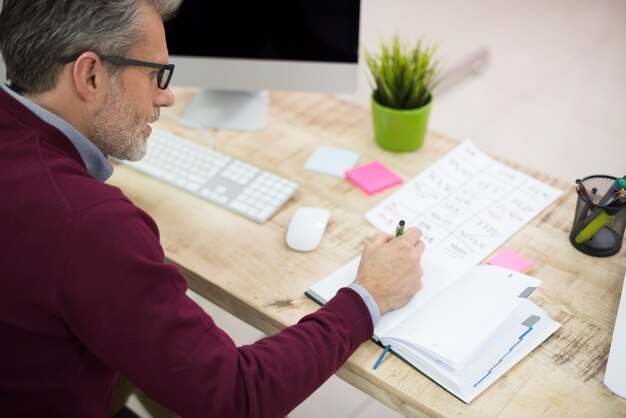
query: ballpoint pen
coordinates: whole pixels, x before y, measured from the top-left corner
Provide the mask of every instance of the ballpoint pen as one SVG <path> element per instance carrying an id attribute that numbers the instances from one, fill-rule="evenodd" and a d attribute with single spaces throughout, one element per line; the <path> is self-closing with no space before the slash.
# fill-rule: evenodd
<path id="1" fill-rule="evenodd" d="M 578 179 L 574 182 L 577 184 L 576 189 L 582 197 L 586 199 L 588 198 L 588 194 L 584 185 L 580 179 Z"/>
<path id="2" fill-rule="evenodd" d="M 576 222 L 578 223 L 582 221 L 588 214 L 589 210 L 593 207 L 593 201 L 597 192 L 597 188 L 593 187 L 582 209 L 579 214 Z"/>
<path id="3" fill-rule="evenodd" d="M 604 206 L 614 199 L 614 195 L 626 187 L 626 178 L 617 178 L 613 183 L 609 189 L 603 196 L 597 206 Z"/>
<path id="4" fill-rule="evenodd" d="M 403 235 L 404 233 L 405 222 L 404 220 L 400 220 L 398 225 L 396 228 L 395 236 L 397 237 Z"/>

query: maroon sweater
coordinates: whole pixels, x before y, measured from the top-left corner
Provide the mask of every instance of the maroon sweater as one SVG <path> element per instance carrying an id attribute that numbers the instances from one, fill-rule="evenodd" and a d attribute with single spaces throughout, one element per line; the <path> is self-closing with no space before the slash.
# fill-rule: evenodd
<path id="1" fill-rule="evenodd" d="M 280 333 L 239 349 L 202 309 L 186 296 L 187 283 L 175 266 L 165 264 L 156 223 L 117 189 L 90 176 L 73 144 L 61 133 L 0 89 L 0 411 L 7 416 L 107 417 L 118 370 L 154 399 L 185 417 L 277 417 L 286 415 L 334 373 L 373 331 L 370 313 L 357 292 L 344 288 L 325 306 Z"/>

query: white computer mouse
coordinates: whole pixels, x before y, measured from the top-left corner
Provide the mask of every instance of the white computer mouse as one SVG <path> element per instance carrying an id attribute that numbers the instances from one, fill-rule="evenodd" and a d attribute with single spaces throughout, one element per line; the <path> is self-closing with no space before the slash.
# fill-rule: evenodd
<path id="1" fill-rule="evenodd" d="M 289 247 L 298 251 L 310 251 L 316 248 L 320 243 L 330 217 L 330 212 L 328 209 L 316 207 L 299 207 L 294 213 L 287 228 L 286 237 L 286 242 Z"/>

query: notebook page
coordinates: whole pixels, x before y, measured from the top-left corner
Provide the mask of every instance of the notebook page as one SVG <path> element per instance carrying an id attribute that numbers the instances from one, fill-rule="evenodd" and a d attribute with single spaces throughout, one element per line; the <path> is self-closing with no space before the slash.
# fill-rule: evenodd
<path id="1" fill-rule="evenodd" d="M 389 312 L 383 316 L 374 330 L 374 339 L 377 340 L 411 315 L 455 281 L 463 272 L 463 266 L 459 264 L 455 266 L 447 266 L 435 257 L 429 257 L 425 255 L 422 260 L 422 266 L 425 272 L 429 271 L 429 278 L 434 276 L 435 280 L 424 280 L 422 289 L 402 308 Z M 361 256 L 358 256 L 312 286 L 306 293 L 320 303 L 325 303 L 332 298 L 341 287 L 349 286 L 356 278 Z"/>
<path id="2" fill-rule="evenodd" d="M 608 358 L 605 375 L 604 382 L 607 387 L 619 396 L 626 398 L 626 275 L 625 273 L 620 302 L 618 306 L 618 311 L 613 332 L 611 346 Z"/>
<path id="3" fill-rule="evenodd" d="M 478 353 L 467 361 L 463 367 L 457 370 L 411 349 L 396 345 L 394 350 L 423 372 L 445 388 L 465 402 L 469 402 L 484 390 L 559 328 L 560 324 L 549 318 L 546 312 L 529 301 L 524 299 L 506 320 L 501 325 L 498 331 L 491 336 L 483 345 Z"/>
<path id="4" fill-rule="evenodd" d="M 509 315 L 535 288 L 541 284 L 540 280 L 498 266 L 477 266 L 460 278 L 454 284 L 432 300 L 400 325 L 390 331 L 384 338 L 396 338 L 408 341 L 433 355 L 456 369 L 481 346 Z"/>

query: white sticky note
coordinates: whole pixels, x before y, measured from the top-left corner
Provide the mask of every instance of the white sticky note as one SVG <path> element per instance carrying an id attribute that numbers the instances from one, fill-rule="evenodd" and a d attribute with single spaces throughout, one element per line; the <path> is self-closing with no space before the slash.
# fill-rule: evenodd
<path id="1" fill-rule="evenodd" d="M 342 178 L 345 178 L 344 172 L 354 167 L 360 157 L 360 154 L 355 152 L 324 145 L 320 145 L 305 163 L 304 168 L 308 170 L 331 175 Z"/>
<path id="2" fill-rule="evenodd" d="M 612 341 L 605 374 L 604 383 L 611 391 L 620 396 L 626 398 L 626 274 L 625 274 L 621 297 L 612 338 Z"/>

